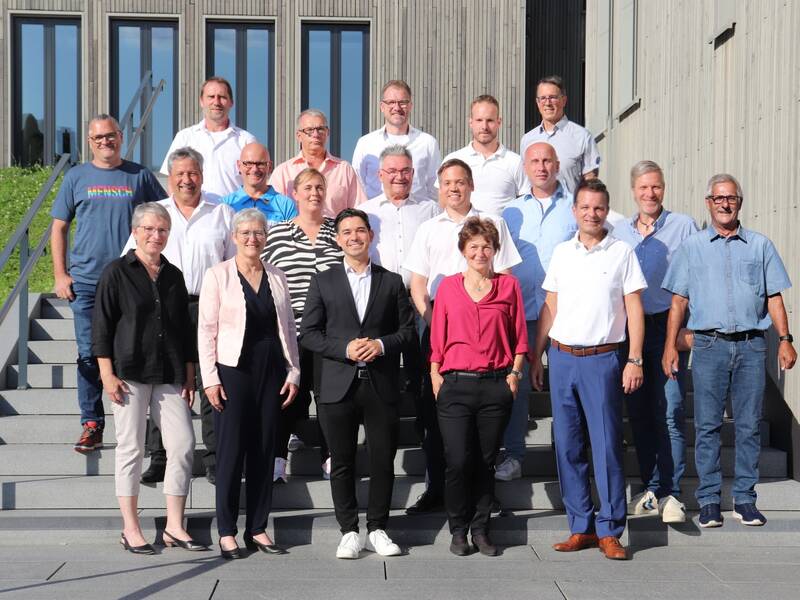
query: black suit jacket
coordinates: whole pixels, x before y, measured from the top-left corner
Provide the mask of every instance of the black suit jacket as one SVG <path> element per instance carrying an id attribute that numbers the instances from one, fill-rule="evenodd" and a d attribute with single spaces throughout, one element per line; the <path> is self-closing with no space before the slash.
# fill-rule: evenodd
<path id="1" fill-rule="evenodd" d="M 399 396 L 399 365 L 401 352 L 412 346 L 415 334 L 414 319 L 407 292 L 400 276 L 373 263 L 369 298 L 363 321 L 359 320 L 355 303 L 343 265 L 337 264 L 312 278 L 302 316 L 300 342 L 303 347 L 322 355 L 321 396 L 319 402 L 334 403 L 343 399 L 356 376 L 357 368 L 356 363 L 346 358 L 346 347 L 352 339 L 364 337 L 382 340 L 385 353 L 367 364 L 371 384 L 378 398 L 388 403 L 397 403 Z"/>

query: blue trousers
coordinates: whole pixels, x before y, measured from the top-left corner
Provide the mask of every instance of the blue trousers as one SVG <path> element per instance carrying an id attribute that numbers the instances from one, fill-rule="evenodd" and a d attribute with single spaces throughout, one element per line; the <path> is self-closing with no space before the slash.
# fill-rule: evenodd
<path id="1" fill-rule="evenodd" d="M 73 291 L 75 298 L 71 302 L 71 309 L 73 313 L 75 334 L 78 349 L 77 368 L 77 378 L 78 400 L 81 416 L 81 425 L 91 420 L 103 424 L 105 420 L 105 414 L 102 399 L 102 386 L 97 361 L 92 352 L 92 316 L 95 300 L 96 285 L 73 282 Z"/>
<path id="2" fill-rule="evenodd" d="M 550 384 L 556 455 L 561 491 L 571 533 L 595 533 L 600 537 L 620 537 L 624 530 L 626 522 L 625 482 L 622 455 L 622 408 L 621 375 L 617 352 L 609 352 L 593 356 L 577 357 L 551 347 L 548 353 L 550 374 Z M 591 494 L 587 448 L 583 424 L 587 426 L 591 443 L 595 482 L 600 502 L 600 508 L 596 516 Z"/>

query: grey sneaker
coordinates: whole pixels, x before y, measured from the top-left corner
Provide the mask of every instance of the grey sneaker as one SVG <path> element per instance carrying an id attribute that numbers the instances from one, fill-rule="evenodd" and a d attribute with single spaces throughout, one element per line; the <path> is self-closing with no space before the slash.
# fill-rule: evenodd
<path id="1" fill-rule="evenodd" d="M 496 467 L 495 474 L 495 479 L 501 481 L 510 481 L 521 477 L 521 462 L 515 458 L 507 457 L 500 465 Z"/>
<path id="2" fill-rule="evenodd" d="M 686 512 L 685 505 L 678 500 L 674 496 L 670 495 L 662 498 L 658 501 L 658 509 L 661 514 L 663 523 L 683 523 L 686 519 Z"/>

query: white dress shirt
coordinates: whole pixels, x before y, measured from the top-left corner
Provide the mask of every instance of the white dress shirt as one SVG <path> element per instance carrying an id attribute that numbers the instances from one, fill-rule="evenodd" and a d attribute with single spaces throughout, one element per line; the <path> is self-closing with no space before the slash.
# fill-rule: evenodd
<path id="1" fill-rule="evenodd" d="M 520 258 L 505 221 L 500 217 L 484 213 L 472 207 L 463 219 L 455 222 L 446 211 L 420 225 L 409 253 L 403 265 L 407 270 L 427 278 L 427 288 L 430 299 L 433 300 L 441 280 L 445 277 L 464 271 L 466 267 L 466 260 L 458 248 L 458 236 L 465 220 L 470 217 L 490 218 L 498 229 L 500 246 L 494 257 L 493 268 L 496 273 L 513 267 L 521 262 Z"/>
<path id="2" fill-rule="evenodd" d="M 231 124 L 222 132 L 211 132 L 206 128 L 205 119 L 178 132 L 172 142 L 161 167 L 161 173 L 168 175 L 168 157 L 174 150 L 187 146 L 193 148 L 204 157 L 202 190 L 207 194 L 209 200 L 217 200 L 235 191 L 243 184 L 237 169 L 236 163 L 244 146 L 257 140 L 252 134 Z"/>
<path id="3" fill-rule="evenodd" d="M 187 290 L 190 295 L 199 295 L 203 278 L 207 270 L 221 262 L 236 255 L 236 248 L 231 238 L 231 225 L 234 213 L 230 206 L 210 202 L 204 195 L 188 220 L 177 207 L 172 197 L 158 202 L 169 212 L 171 219 L 171 228 L 167 243 L 162 253 L 165 258 L 182 271 Z M 128 250 L 137 247 L 132 234 L 122 252 L 123 256 Z"/>
<path id="4" fill-rule="evenodd" d="M 591 346 L 622 342 L 625 338 L 627 317 L 624 302 L 625 295 L 647 288 L 647 284 L 633 249 L 627 244 L 609 234 L 589 251 L 579 240 L 577 231 L 575 237 L 556 246 L 542 287 L 547 291 L 557 293 L 557 311 L 549 336 L 553 339 L 566 345 Z"/>
<path id="5" fill-rule="evenodd" d="M 424 198 L 435 200 L 437 195 L 434 185 L 437 178 L 436 172 L 442 162 L 438 142 L 434 137 L 411 126 L 407 135 L 397 136 L 386 133 L 386 125 L 359 138 L 353 153 L 352 165 L 360 180 L 368 198 L 373 198 L 382 193 L 382 187 L 378 177 L 380 153 L 389 145 L 398 144 L 405 146 L 411 152 L 414 171 L 411 193 Z"/>
<path id="6" fill-rule="evenodd" d="M 370 262 L 362 273 L 358 273 L 348 264 L 346 259 L 343 260 L 344 267 L 356 307 L 357 313 L 360 321 L 363 322 L 367 307 L 371 288 L 372 268 L 372 263 Z M 381 348 L 380 354 L 384 355 L 384 346 L 382 340 L 378 339 L 378 342 Z M 357 364 L 360 368 L 366 366 L 366 362 L 358 361 Z"/>
<path id="7" fill-rule="evenodd" d="M 367 213 L 374 238 L 370 251 L 371 260 L 390 271 L 400 274 L 406 287 L 410 285 L 411 273 L 402 267 L 405 259 L 411 248 L 415 234 L 421 224 L 442 212 L 437 202 L 416 197 L 412 194 L 398 206 L 391 202 L 384 194 L 380 195 L 357 207 Z"/>
<path id="8" fill-rule="evenodd" d="M 444 161 L 456 158 L 462 160 L 471 167 L 475 188 L 471 196 L 471 203 L 480 211 L 498 216 L 509 202 L 519 196 L 528 192 L 530 185 L 524 172 L 521 157 L 501 144 L 496 152 L 486 158 L 470 144 L 461 149 L 453 152 L 445 157 Z M 438 188 L 438 179 L 435 186 Z"/>

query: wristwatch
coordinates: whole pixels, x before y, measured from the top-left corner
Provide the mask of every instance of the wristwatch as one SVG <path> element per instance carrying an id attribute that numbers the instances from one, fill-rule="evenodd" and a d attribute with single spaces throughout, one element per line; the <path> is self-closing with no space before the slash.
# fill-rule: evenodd
<path id="1" fill-rule="evenodd" d="M 626 362 L 634 365 L 638 367 L 642 367 L 643 365 L 643 360 L 640 356 L 640 358 L 628 358 Z"/>
<path id="2" fill-rule="evenodd" d="M 516 370 L 511 370 L 509 373 L 509 374 L 514 376 L 519 380 L 521 380 L 523 377 L 522 373 L 520 371 Z"/>
<path id="3" fill-rule="evenodd" d="M 786 334 L 788 335 L 781 336 L 779 337 L 779 341 L 788 341 L 790 344 L 793 343 L 793 336 L 790 334 Z"/>

